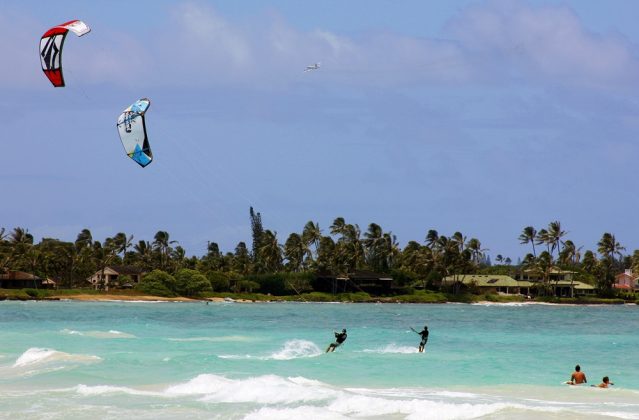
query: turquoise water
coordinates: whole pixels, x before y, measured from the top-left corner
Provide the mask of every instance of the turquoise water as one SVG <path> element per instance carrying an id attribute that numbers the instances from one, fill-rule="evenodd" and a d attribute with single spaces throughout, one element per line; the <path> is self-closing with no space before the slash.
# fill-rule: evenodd
<path id="1" fill-rule="evenodd" d="M 499 305 L 317 304 L 295 303 L 226 303 L 36 302 L 0 302 L 0 418 L 164 418 L 333 419 L 356 418 L 385 419 L 434 419 L 639 418 L 639 306 L 564 306 L 525 304 Z M 616 384 L 611 390 L 563 385 L 578 362 L 592 384 L 597 384 L 605 374 Z M 331 355 L 323 352 L 333 338 L 332 330 L 347 328 L 348 341 Z M 408 328 L 420 329 L 427 322 L 431 334 L 424 354 L 417 353 L 419 337 Z"/>

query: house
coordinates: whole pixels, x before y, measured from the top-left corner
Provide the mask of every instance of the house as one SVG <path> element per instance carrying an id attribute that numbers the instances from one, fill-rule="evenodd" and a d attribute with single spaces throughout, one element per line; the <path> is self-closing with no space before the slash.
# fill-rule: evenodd
<path id="1" fill-rule="evenodd" d="M 586 296 L 595 295 L 595 287 L 586 283 L 574 280 L 570 281 L 566 280 L 561 280 L 550 283 L 550 286 L 553 290 L 554 296 L 561 297 L 571 297 Z"/>
<path id="2" fill-rule="evenodd" d="M 551 291 L 553 296 L 560 297 L 572 297 L 594 295 L 596 290 L 593 286 L 583 282 L 575 280 L 577 272 L 566 270 L 562 270 L 553 266 L 547 274 L 548 283 L 547 284 Z M 525 284 L 529 291 L 524 294 L 535 294 L 544 281 L 544 275 L 538 271 L 534 270 L 524 270 L 517 275 L 516 278 L 522 288 L 522 293 Z"/>
<path id="3" fill-rule="evenodd" d="M 460 274 L 462 275 L 447 276 L 442 281 L 442 285 L 447 286 L 451 286 L 460 281 L 464 287 L 470 289 L 475 288 L 479 290 L 483 293 L 495 293 L 516 294 L 520 294 L 520 285 L 516 280 L 509 276 L 505 275 L 494 275 L 472 274 Z"/>
<path id="4" fill-rule="evenodd" d="M 373 295 L 382 295 L 392 293 L 393 280 L 390 276 L 370 271 L 359 270 L 355 272 L 336 276 L 330 273 L 317 273 L 312 287 L 316 290 L 335 294 L 336 293 L 359 292 L 363 291 Z"/>
<path id="5" fill-rule="evenodd" d="M 51 279 L 43 279 L 31 273 L 19 271 L 10 271 L 0 275 L 0 288 L 9 289 L 14 289 L 33 288 L 37 289 L 48 288 L 56 288 L 56 282 Z"/>
<path id="6" fill-rule="evenodd" d="M 626 291 L 632 291 L 636 290 L 639 286 L 638 279 L 639 281 L 639 276 L 635 275 L 631 269 L 627 269 L 623 272 L 615 276 L 615 282 L 613 286 L 616 289 Z"/>
<path id="7" fill-rule="evenodd" d="M 450 286 L 457 282 L 461 282 L 463 287 L 470 289 L 474 288 L 484 293 L 522 294 L 528 296 L 537 294 L 539 288 L 542 284 L 542 280 L 532 275 L 526 275 L 527 280 L 516 280 L 506 275 L 490 275 L 468 274 L 463 274 L 454 276 L 447 276 L 442 281 L 442 285 Z M 570 297 L 595 295 L 595 288 L 588 284 L 573 279 L 574 272 L 562 272 L 559 270 L 554 270 L 554 280 L 548 283 L 548 287 L 552 290 L 553 295 L 559 297 Z M 568 280 L 561 279 L 568 278 Z"/>
<path id="8" fill-rule="evenodd" d="M 122 287 L 132 287 L 140 282 L 142 276 L 147 273 L 143 269 L 134 266 L 112 265 L 104 268 L 104 270 L 100 270 L 93 274 L 88 280 L 93 285 L 95 289 L 103 289 L 108 291 L 110 286 L 113 287 L 117 286 Z M 125 275 L 130 278 L 130 284 L 119 284 L 119 277 Z"/>
<path id="9" fill-rule="evenodd" d="M 577 272 L 573 271 L 563 270 L 553 267 L 548 273 L 548 279 L 550 282 L 563 281 L 571 281 L 574 277 Z M 535 282 L 542 282 L 544 278 L 543 273 L 541 273 L 537 270 L 525 270 L 516 275 L 516 280 L 519 280 Z"/>

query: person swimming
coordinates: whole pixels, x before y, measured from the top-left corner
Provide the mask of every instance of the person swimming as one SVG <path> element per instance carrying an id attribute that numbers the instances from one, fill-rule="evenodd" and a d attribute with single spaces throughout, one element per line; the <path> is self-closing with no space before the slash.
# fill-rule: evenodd
<path id="1" fill-rule="evenodd" d="M 427 325 L 423 327 L 425 328 L 420 332 L 418 332 L 413 329 L 414 332 L 421 336 L 421 340 L 419 345 L 418 350 L 420 353 L 424 351 L 425 346 L 428 340 L 429 333 Z"/>
<path id="2" fill-rule="evenodd" d="M 575 366 L 575 371 L 571 376 L 571 380 L 565 383 L 571 385 L 576 385 L 580 384 L 587 383 L 587 381 L 585 373 L 581 372 L 580 364 Z"/>
<path id="3" fill-rule="evenodd" d="M 347 336 L 346 329 L 343 329 L 341 333 L 335 332 L 334 333 L 336 340 L 335 342 L 330 344 L 327 349 L 326 352 L 332 352 L 338 347 L 346 340 Z"/>
<path id="4" fill-rule="evenodd" d="M 595 387 L 603 388 L 607 388 L 611 385 L 614 385 L 614 383 L 610 382 L 609 378 L 608 376 L 604 376 L 601 383 Z M 592 385 L 593 387 L 596 385 Z"/>

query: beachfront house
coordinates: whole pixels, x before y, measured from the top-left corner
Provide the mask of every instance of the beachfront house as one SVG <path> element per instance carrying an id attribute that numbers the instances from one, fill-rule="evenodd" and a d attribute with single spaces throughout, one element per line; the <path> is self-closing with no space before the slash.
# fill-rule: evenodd
<path id="1" fill-rule="evenodd" d="M 554 267 L 547 273 L 548 282 L 567 281 L 571 281 L 574 277 L 577 272 L 573 271 L 564 270 Z M 544 278 L 544 274 L 536 270 L 524 270 L 516 276 L 516 280 L 519 280 L 535 282 L 542 282 Z"/>
<path id="2" fill-rule="evenodd" d="M 97 290 L 103 290 L 108 291 L 110 287 L 130 288 L 139 283 L 142 277 L 146 273 L 143 269 L 134 266 L 120 265 L 112 265 L 104 268 L 104 270 L 100 270 L 95 273 L 87 280 Z M 120 276 L 129 276 L 130 282 L 121 284 L 119 280 Z"/>
<path id="3" fill-rule="evenodd" d="M 372 295 L 387 295 L 392 293 L 393 283 L 393 278 L 388 275 L 377 273 L 370 271 L 358 270 L 354 272 L 340 275 L 335 275 L 331 273 L 317 273 L 313 282 L 313 286 L 314 290 L 330 293 L 346 293 L 359 292 L 363 291 Z"/>
<path id="4" fill-rule="evenodd" d="M 489 293 L 520 294 L 520 285 L 516 280 L 509 276 L 505 275 L 464 274 L 454 275 L 445 277 L 442 281 L 442 286 L 447 287 L 451 287 L 460 282 L 461 288 L 485 294 Z"/>
<path id="5" fill-rule="evenodd" d="M 54 289 L 58 286 L 54 279 L 44 278 L 44 279 L 34 274 L 21 271 L 10 271 L 6 273 L 0 274 L 0 289 L 21 289 L 25 288 L 46 289 Z"/>
<path id="6" fill-rule="evenodd" d="M 522 275 L 520 274 L 516 279 L 506 275 L 462 274 L 445 277 L 442 281 L 442 286 L 447 287 L 452 287 L 459 286 L 462 290 L 466 290 L 474 293 L 480 293 L 485 294 L 489 293 L 514 294 L 519 294 L 527 296 L 533 296 L 538 295 L 543 282 L 542 277 L 530 272 L 526 272 Z M 573 276 L 574 272 L 553 269 L 551 280 L 548 284 L 551 295 L 559 297 L 574 297 L 595 295 L 595 288 L 591 285 L 575 280 Z"/>
<path id="7" fill-rule="evenodd" d="M 615 289 L 624 291 L 633 292 L 636 290 L 639 290 L 639 276 L 635 275 L 631 269 L 627 269 L 623 272 L 615 276 L 615 281 L 614 285 L 613 285 Z"/>
<path id="8" fill-rule="evenodd" d="M 560 281 L 553 282 L 549 285 L 552 289 L 554 296 L 559 297 L 568 297 L 591 296 L 595 296 L 595 287 L 589 284 L 582 282 L 574 280 L 570 281 L 564 280 L 558 280 Z"/>
<path id="9" fill-rule="evenodd" d="M 563 270 L 553 267 L 546 275 L 548 282 L 547 284 L 553 296 L 560 297 L 574 297 L 595 295 L 595 289 L 593 286 L 583 282 L 575 280 L 576 271 Z M 529 290 L 529 294 L 535 294 L 544 282 L 544 275 L 536 270 L 524 270 L 517 275 L 516 279 L 522 287 L 525 283 Z"/>

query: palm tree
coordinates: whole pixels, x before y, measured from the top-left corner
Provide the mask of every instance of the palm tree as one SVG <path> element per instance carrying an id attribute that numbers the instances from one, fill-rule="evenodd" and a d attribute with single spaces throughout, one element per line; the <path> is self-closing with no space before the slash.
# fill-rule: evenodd
<path id="1" fill-rule="evenodd" d="M 617 242 L 614 235 L 609 233 L 604 233 L 601 239 L 598 243 L 598 251 L 600 254 L 609 258 L 614 262 L 616 261 L 615 256 L 623 257 L 621 251 L 626 249 Z"/>
<path id="2" fill-rule="evenodd" d="M 184 248 L 178 245 L 170 251 L 171 260 L 173 263 L 173 271 L 177 272 L 179 270 L 184 266 L 187 261 L 186 256 L 186 252 Z"/>
<path id="3" fill-rule="evenodd" d="M 582 247 L 577 248 L 575 244 L 571 240 L 567 240 L 564 242 L 564 246 L 560 254 L 559 259 L 560 263 L 567 265 L 576 266 L 579 262 L 581 256 L 581 252 Z"/>
<path id="4" fill-rule="evenodd" d="M 366 252 L 366 259 L 368 264 L 372 269 L 380 271 L 383 270 L 383 262 L 386 257 L 384 253 L 384 245 L 383 247 L 384 240 L 382 227 L 375 223 L 371 223 L 369 226 L 368 231 L 363 234 L 365 238 L 363 242 Z"/>
<path id="5" fill-rule="evenodd" d="M 89 247 L 93 245 L 93 240 L 92 235 L 89 229 L 83 229 L 78 235 L 76 239 L 75 244 L 78 249 L 85 247 Z"/>
<path id="6" fill-rule="evenodd" d="M 260 260 L 264 266 L 263 268 L 265 272 L 276 272 L 280 270 L 282 266 L 282 250 L 280 245 L 277 240 L 277 232 L 273 232 L 269 230 L 265 230 L 262 237 L 261 245 L 259 251 Z"/>
<path id="7" fill-rule="evenodd" d="M 550 254 L 550 239 L 548 231 L 546 229 L 543 229 L 539 230 L 535 239 L 535 244 L 540 245 L 544 244 L 547 246 L 547 250 Z"/>
<path id="8" fill-rule="evenodd" d="M 95 241 L 93 245 L 92 255 L 96 266 L 101 273 L 101 278 L 103 283 L 99 286 L 104 287 L 108 290 L 108 285 L 104 284 L 105 275 L 104 273 L 106 268 L 112 261 L 117 255 L 117 252 L 115 244 L 111 238 L 106 238 L 104 244 L 102 244 L 98 241 Z"/>
<path id="9" fill-rule="evenodd" d="M 580 257 L 580 251 L 582 247 L 577 248 L 574 243 L 570 240 L 566 240 L 564 243 L 564 247 L 559 257 L 559 261 L 563 264 L 570 265 L 573 270 L 579 261 Z M 574 281 L 574 275 L 571 275 L 571 297 L 574 297 L 574 291 L 573 287 Z"/>
<path id="10" fill-rule="evenodd" d="M 361 240 L 361 230 L 357 224 L 346 224 L 343 218 L 339 217 L 334 220 L 330 228 L 331 235 L 340 235 L 336 245 L 331 239 L 332 245 L 327 241 L 325 241 L 325 248 L 328 247 L 332 249 L 334 260 L 335 268 L 342 273 L 350 272 L 359 268 L 363 265 L 365 258 L 365 252 L 363 244 Z M 325 259 L 324 263 L 328 262 Z"/>
<path id="11" fill-rule="evenodd" d="M 482 249 L 481 244 L 479 240 L 475 238 L 471 238 L 467 244 L 467 248 L 471 253 L 473 262 L 478 265 L 482 262 L 486 249 Z"/>
<path id="12" fill-rule="evenodd" d="M 311 245 L 313 245 L 315 252 L 315 256 L 317 253 L 317 249 L 322 236 L 321 231 L 319 224 L 311 221 L 308 221 L 304 227 L 301 237 L 303 242 L 306 246 L 309 252 L 308 257 L 312 262 L 314 259 L 313 253 L 311 251 Z"/>
<path id="13" fill-rule="evenodd" d="M 533 255 L 536 258 L 535 242 L 537 235 L 537 230 L 532 226 L 526 226 L 523 230 L 519 237 L 520 243 L 522 244 L 526 244 L 530 243 L 532 245 Z"/>
<path id="14" fill-rule="evenodd" d="M 594 275 L 596 271 L 597 267 L 597 260 L 594 253 L 590 250 L 587 250 L 584 254 L 582 262 L 582 267 L 587 273 L 592 274 Z"/>
<path id="15" fill-rule="evenodd" d="M 604 278 L 599 287 L 600 291 L 608 295 L 612 290 L 612 286 L 614 282 L 614 276 L 612 276 L 612 271 L 616 263 L 616 258 L 618 255 L 621 260 L 622 255 L 621 251 L 626 249 L 616 240 L 615 235 L 608 233 L 604 233 L 601 239 L 598 243 L 598 251 L 603 257 L 601 262 L 604 268 Z"/>
<path id="16" fill-rule="evenodd" d="M 165 231 L 159 231 L 154 235 L 153 249 L 159 254 L 160 258 L 160 267 L 164 270 L 168 262 L 169 257 L 171 249 L 170 245 L 178 242 L 170 240 L 169 233 Z"/>
<path id="17" fill-rule="evenodd" d="M 342 273 L 348 271 L 348 256 L 344 255 L 339 255 L 340 251 L 344 252 L 344 248 L 347 244 L 343 242 L 336 244 L 330 236 L 323 236 L 320 241 L 320 244 L 318 250 L 318 255 L 316 263 L 316 269 L 320 271 L 324 271 Z"/>
<path id="18" fill-rule="evenodd" d="M 122 254 L 122 257 L 124 257 L 128 248 L 132 245 L 132 243 L 134 236 L 130 234 L 129 238 L 124 232 L 118 232 L 113 238 L 115 244 L 117 248 L 117 252 Z"/>
<path id="19" fill-rule="evenodd" d="M 536 260 L 536 264 L 538 268 L 538 270 L 542 275 L 542 283 L 544 287 L 544 293 L 548 293 L 550 286 L 550 274 L 552 270 L 553 266 L 553 261 L 552 256 L 548 251 L 543 251 Z"/>
<path id="20" fill-rule="evenodd" d="M 459 249 L 459 252 L 463 252 L 465 248 L 466 242 L 466 238 L 462 233 L 457 231 L 449 238 L 457 245 Z"/>
<path id="21" fill-rule="evenodd" d="M 153 257 L 152 252 L 152 246 L 149 241 L 140 240 L 134 247 L 134 251 L 138 260 L 140 261 L 145 269 L 150 270 L 152 267 L 152 261 Z"/>
<path id="22" fill-rule="evenodd" d="M 397 237 L 390 232 L 383 234 L 383 260 L 384 264 L 383 271 L 387 272 L 395 267 L 395 263 L 399 256 L 401 251 L 399 245 L 397 241 Z"/>
<path id="23" fill-rule="evenodd" d="M 239 242 L 235 249 L 233 261 L 233 269 L 238 272 L 244 275 L 248 274 L 251 269 L 251 261 L 250 254 L 247 247 L 245 242 Z"/>
<path id="24" fill-rule="evenodd" d="M 558 257 L 562 249 L 561 248 L 562 238 L 568 233 L 562 230 L 560 221 L 554 221 L 549 223 L 548 230 L 548 235 L 547 239 L 551 247 L 551 251 L 550 249 L 551 254 L 556 248 Z"/>
<path id="25" fill-rule="evenodd" d="M 330 233 L 333 235 L 345 235 L 346 231 L 346 225 L 345 220 L 343 217 L 339 217 L 335 219 L 334 219 L 333 223 L 330 227 Z"/>
<path id="26" fill-rule="evenodd" d="M 438 239 L 439 239 L 439 236 L 437 231 L 433 229 L 432 229 L 427 232 L 427 233 L 425 241 L 427 246 L 431 248 L 436 244 Z"/>
<path id="27" fill-rule="evenodd" d="M 290 271 L 298 272 L 301 268 L 304 260 L 304 256 L 307 249 L 300 235 L 296 233 L 291 233 L 285 243 L 284 248 L 284 256 L 288 261 L 287 266 Z"/>
<path id="28" fill-rule="evenodd" d="M 27 231 L 29 230 L 17 226 L 9 236 L 10 242 L 14 244 L 20 244 L 33 245 L 34 239 L 32 235 Z"/>

